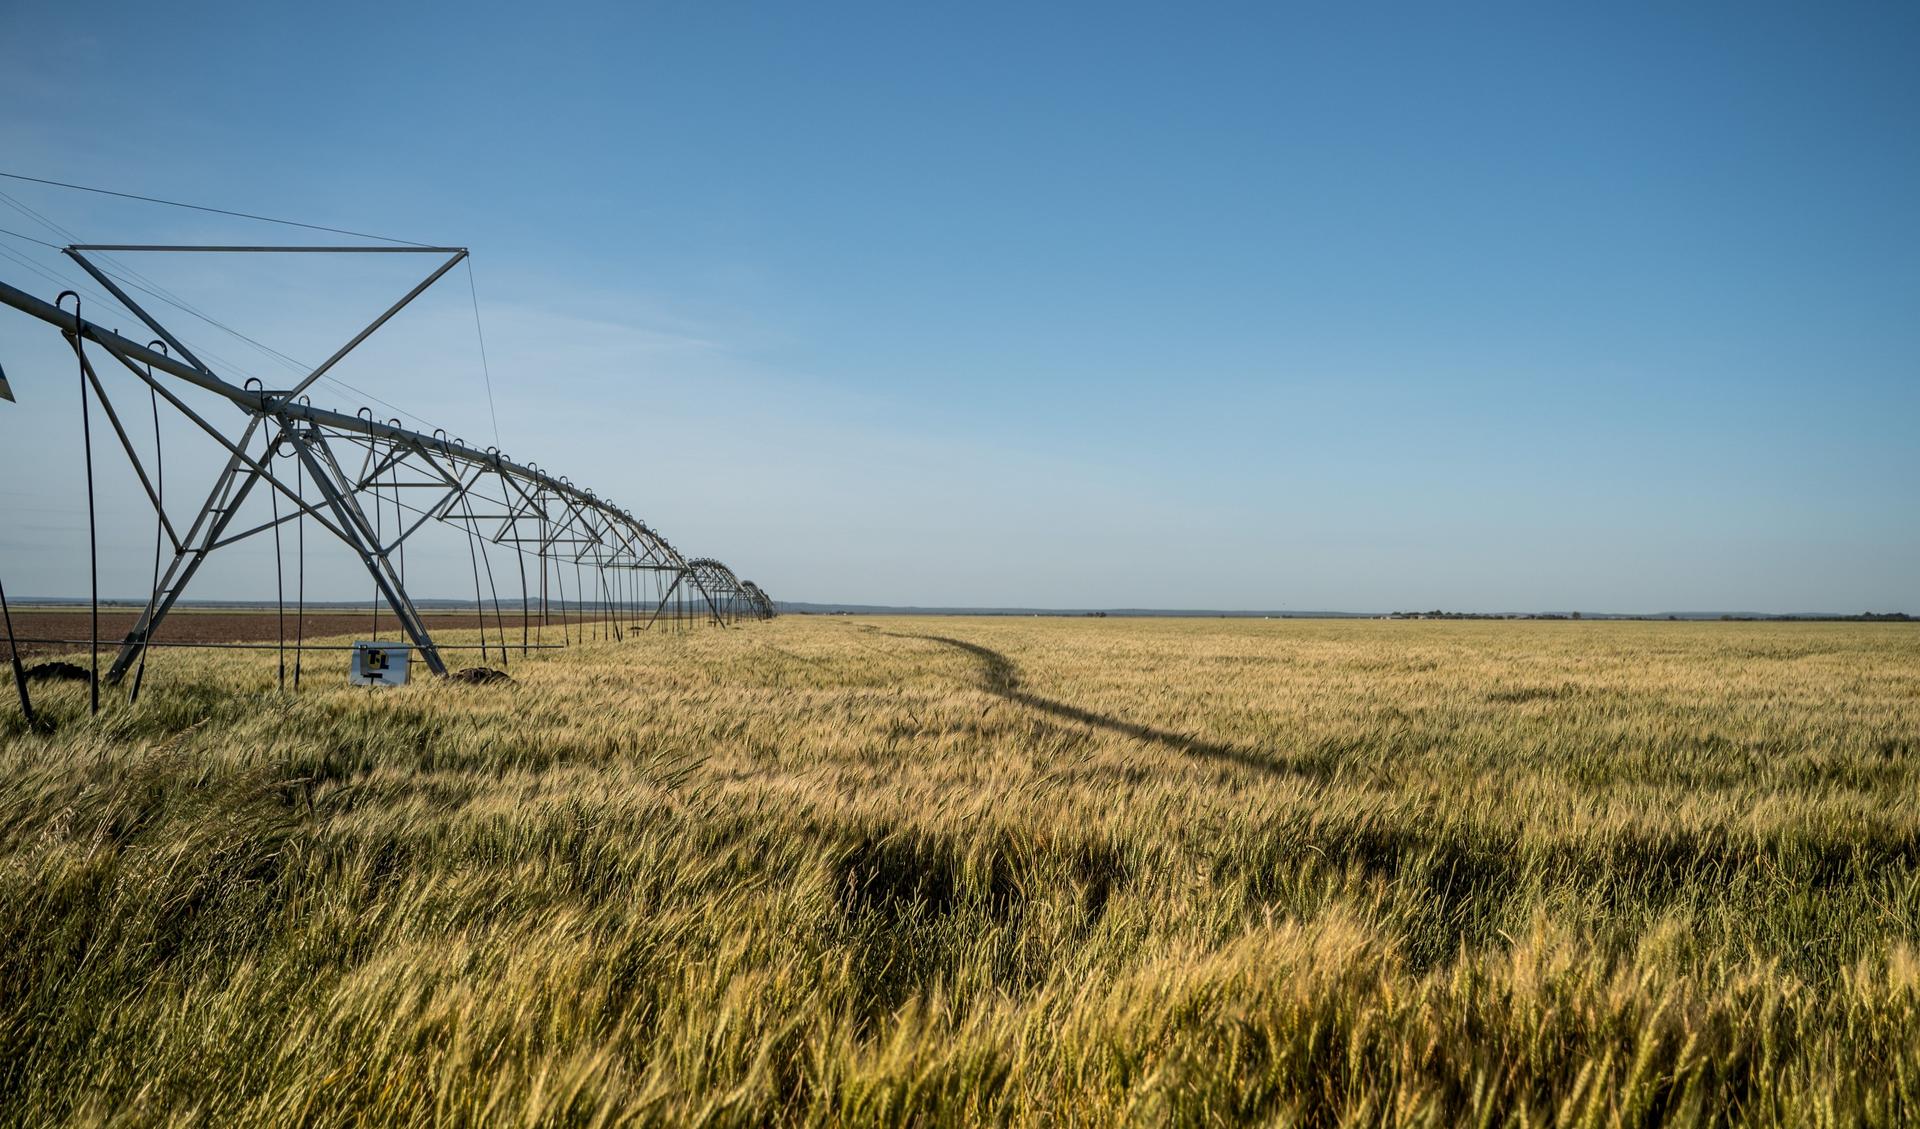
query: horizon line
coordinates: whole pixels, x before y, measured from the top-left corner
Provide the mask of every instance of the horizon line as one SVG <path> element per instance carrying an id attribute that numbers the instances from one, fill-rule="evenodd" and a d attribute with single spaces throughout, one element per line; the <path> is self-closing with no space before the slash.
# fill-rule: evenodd
<path id="1" fill-rule="evenodd" d="M 775 609 L 800 614 L 830 613 L 876 615 L 1040 616 L 1146 618 L 1391 618 L 1594 619 L 1682 620 L 1727 618 L 1757 620 L 1909 620 L 1920 618 L 1903 610 L 1844 612 L 1825 610 L 1769 612 L 1739 609 L 1665 610 L 1650 612 L 1587 611 L 1576 609 L 1503 610 L 1398 608 L 1386 610 L 1305 609 L 1166 608 L 1138 606 L 1053 607 L 1021 605 L 904 605 L 822 601 L 774 600 Z M 175 607 L 272 610 L 276 601 L 261 599 L 181 599 Z M 86 608 L 91 602 L 83 596 L 10 596 L 9 604 Z M 372 607 L 372 602 L 357 600 L 307 600 L 305 607 L 335 610 L 363 610 Z M 423 609 L 483 606 L 463 597 L 426 597 L 414 602 Z M 144 608 L 147 597 L 100 597 L 101 607 Z M 549 600 L 548 607 L 592 611 L 603 605 L 596 601 Z"/>

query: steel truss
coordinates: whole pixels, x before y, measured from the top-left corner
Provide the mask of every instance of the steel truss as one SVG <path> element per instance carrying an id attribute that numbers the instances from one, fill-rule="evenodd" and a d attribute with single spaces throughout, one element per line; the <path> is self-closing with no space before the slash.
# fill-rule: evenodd
<path id="1" fill-rule="evenodd" d="M 472 546 L 482 542 L 513 551 L 520 566 L 522 634 L 534 615 L 526 575 L 529 562 L 538 570 L 539 621 L 550 622 L 556 588 L 564 624 L 567 620 L 566 570 L 574 572 L 574 611 L 600 615 L 611 638 L 662 621 L 679 622 L 690 604 L 698 618 L 721 626 L 775 614 L 765 592 L 711 558 L 686 558 L 655 530 L 626 510 L 534 465 L 517 463 L 493 447 L 477 449 L 439 429 L 429 434 L 375 419 L 367 408 L 354 415 L 313 407 L 305 390 L 363 341 L 468 255 L 465 248 L 75 245 L 64 251 L 158 337 L 146 346 L 80 317 L 79 297 L 66 291 L 52 304 L 0 281 L 0 302 L 55 326 L 73 346 L 87 390 L 100 405 L 151 504 L 171 556 L 137 621 L 121 643 L 104 681 L 113 685 L 125 676 L 212 552 L 306 518 L 334 536 L 360 558 L 378 595 L 433 673 L 446 674 L 446 665 L 406 586 L 404 546 L 429 521 L 461 527 Z M 252 379 L 239 386 L 217 374 L 90 259 L 87 253 L 137 251 L 426 254 L 446 257 L 423 280 L 290 389 L 269 391 Z M 226 451 L 228 458 L 185 530 L 173 521 L 86 350 L 95 345 Z M 172 386 L 177 381 L 222 396 L 246 414 L 243 427 L 231 436 L 185 403 Z M 275 503 L 271 519 L 234 529 L 243 502 L 262 485 Z M 478 554 L 474 561 L 477 608 L 485 625 Z M 505 626 L 496 593 L 493 603 L 504 658 Z"/>
<path id="2" fill-rule="evenodd" d="M 725 622 L 731 623 L 743 618 L 756 619 L 772 618 L 774 612 L 771 602 L 759 588 L 750 581 L 740 581 L 725 564 L 710 558 L 694 558 L 685 563 L 704 591 L 716 594 L 715 611 Z"/>

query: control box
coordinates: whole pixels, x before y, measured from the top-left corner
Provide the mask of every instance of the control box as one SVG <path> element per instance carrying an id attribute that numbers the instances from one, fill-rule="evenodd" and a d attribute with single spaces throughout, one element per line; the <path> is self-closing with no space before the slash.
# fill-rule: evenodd
<path id="1" fill-rule="evenodd" d="M 354 685 L 402 685 L 408 681 L 411 646 L 404 643 L 372 642 L 360 641 L 353 644 L 350 667 L 350 683 Z"/>

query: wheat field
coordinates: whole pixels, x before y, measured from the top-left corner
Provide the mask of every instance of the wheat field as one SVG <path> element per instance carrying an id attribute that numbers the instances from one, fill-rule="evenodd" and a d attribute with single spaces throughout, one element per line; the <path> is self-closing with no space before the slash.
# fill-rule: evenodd
<path id="1" fill-rule="evenodd" d="M 350 690 L 338 655 L 309 659 L 305 690 L 277 692 L 272 654 L 156 652 L 141 702 L 87 719 L 84 686 L 36 686 L 53 731 L 29 733 L 9 700 L 0 714 L 0 1119 L 8 1124 L 593 1125 L 1897 1125 L 1920 1120 L 1920 630 L 1897 624 L 1458 622 L 789 617 L 726 631 L 636 636 L 513 658 L 512 685 Z"/>

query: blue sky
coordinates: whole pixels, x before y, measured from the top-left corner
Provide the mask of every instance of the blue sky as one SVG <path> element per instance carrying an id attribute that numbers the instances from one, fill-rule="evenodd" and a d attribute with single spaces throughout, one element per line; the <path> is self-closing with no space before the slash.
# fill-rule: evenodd
<path id="1" fill-rule="evenodd" d="M 688 550 L 720 556 L 782 598 L 884 603 L 1258 608 L 1920 610 L 1920 210 L 1920 10 L 1910 5 L 1163 5 L 618 5 L 413 8 L 204 5 L 8 6 L 0 18 L 0 169 L 473 248 L 505 448 L 621 500 Z M 0 406 L 0 577 L 12 592 L 71 592 L 85 549 L 75 476 L 73 364 L 57 334 L 0 310 L 0 357 L 23 403 Z M 295 357 L 321 356 L 408 280 L 327 266 L 217 273 L 204 262 L 154 262 L 147 273 Z M 463 281 L 445 283 L 340 375 L 470 438 L 491 433 Z M 292 231 L 1 181 L 0 191 L 93 240 L 302 239 Z M 122 500 L 103 587 L 138 593 L 150 520 Z M 265 594 L 258 545 L 209 568 L 205 596 Z M 266 378 L 261 357 L 197 326 L 195 339 Z M 50 298 L 54 285 L 1 258 L 0 277 Z M 316 579 L 323 596 L 360 594 L 345 566 Z M 58 273 L 51 252 L 1 236 L 0 246 Z M 184 483 L 196 469 L 190 437 L 168 435 Z M 0 228 L 55 238 L 3 203 Z"/>

